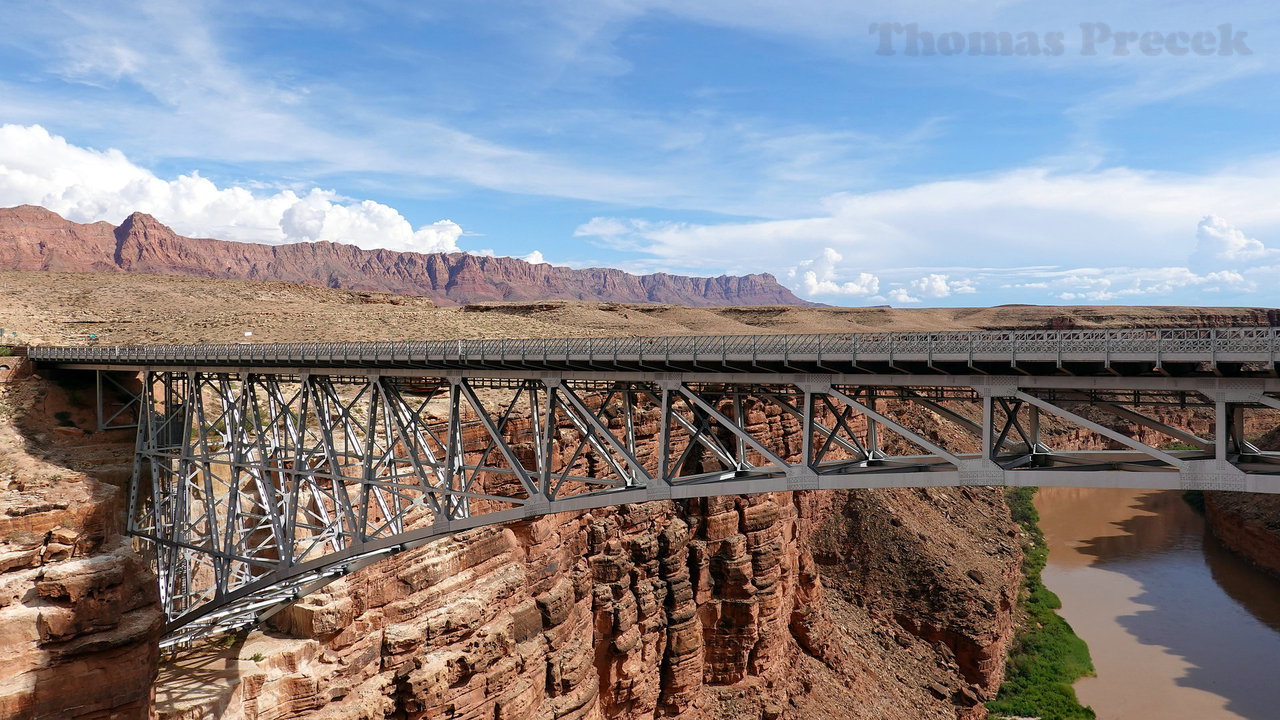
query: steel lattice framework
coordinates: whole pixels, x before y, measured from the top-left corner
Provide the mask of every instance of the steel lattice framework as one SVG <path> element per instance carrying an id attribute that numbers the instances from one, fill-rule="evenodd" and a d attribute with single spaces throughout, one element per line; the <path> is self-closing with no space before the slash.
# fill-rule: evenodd
<path id="1" fill-rule="evenodd" d="M 31 356 L 45 365 L 99 372 L 116 390 L 130 384 L 121 373 L 139 374 L 137 400 L 120 404 L 138 417 L 135 468 L 129 491 L 130 531 L 153 544 L 168 623 L 166 645 L 259 622 L 302 595 L 390 554 L 463 529 L 562 512 L 657 499 L 812 489 L 981 485 L 1218 489 L 1280 492 L 1280 458 L 1249 445 L 1244 436 L 1246 414 L 1280 410 L 1274 364 L 1277 333 L 1268 327 L 1221 331 L 1135 331 L 1134 337 L 1068 338 L 1050 332 L 880 336 L 831 336 L 528 341 L 322 345 L 32 349 Z M 1072 425 L 1106 450 L 1050 446 L 1042 427 Z M 1213 431 L 1203 438 L 1170 417 L 1195 412 Z M 949 429 L 948 441 L 924 428 L 926 421 Z"/>

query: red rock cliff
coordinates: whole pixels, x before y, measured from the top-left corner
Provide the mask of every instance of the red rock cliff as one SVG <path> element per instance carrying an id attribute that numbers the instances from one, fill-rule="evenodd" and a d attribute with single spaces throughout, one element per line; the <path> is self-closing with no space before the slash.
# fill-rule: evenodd
<path id="1" fill-rule="evenodd" d="M 709 277 L 689 277 L 659 273 L 639 276 L 608 268 L 572 269 L 502 257 L 487 257 L 458 253 L 419 253 L 361 249 L 354 246 L 327 242 L 268 245 L 182 237 L 147 214 L 135 213 L 116 228 L 104 222 L 81 226 L 40 207 L 23 206 L 0 210 L 0 267 L 13 270 L 53 270 L 73 272 L 132 272 L 295 282 L 337 288 L 427 296 L 440 303 L 459 304 L 500 300 L 594 300 L 616 302 L 651 302 L 690 305 L 810 305 L 782 286 L 769 274 Z"/>
<path id="2" fill-rule="evenodd" d="M 158 659 L 157 641 L 162 620 L 154 577 L 123 535 L 119 488 L 27 455 L 10 421 L 15 412 L 33 406 L 34 383 L 0 387 L 0 624 L 0 718 L 14 720 L 146 720 L 151 717 L 152 686 Z M 61 435 L 83 439 L 83 431 L 63 426 Z"/>

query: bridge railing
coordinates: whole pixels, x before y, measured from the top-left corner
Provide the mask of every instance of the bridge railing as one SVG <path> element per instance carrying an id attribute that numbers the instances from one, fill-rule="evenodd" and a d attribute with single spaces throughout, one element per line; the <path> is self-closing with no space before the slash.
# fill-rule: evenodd
<path id="1" fill-rule="evenodd" d="M 1036 330 L 960 332 L 896 332 L 892 333 L 527 339 L 330 343 L 242 344 L 63 347 L 31 347 L 29 356 L 40 362 L 97 362 L 121 364 L 203 364 L 266 365 L 351 364 L 438 361 L 589 359 L 605 360 L 611 358 L 658 359 L 832 357 L 1016 357 L 1036 354 L 1177 356 L 1264 355 L 1273 358 L 1280 349 L 1280 327 L 1249 327 L 1205 329 Z"/>

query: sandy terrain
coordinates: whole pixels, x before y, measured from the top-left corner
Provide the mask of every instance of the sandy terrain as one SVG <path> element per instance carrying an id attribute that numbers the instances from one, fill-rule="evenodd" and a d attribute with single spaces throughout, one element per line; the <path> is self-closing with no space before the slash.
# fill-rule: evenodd
<path id="1" fill-rule="evenodd" d="M 451 338 L 848 332 L 992 329 L 998 328 L 1204 326 L 1280 324 L 1280 310 L 1248 308 L 1002 306 L 993 308 L 913 309 L 761 307 L 747 308 L 691 308 L 678 306 L 572 302 L 500 303 L 441 309 L 425 298 L 327 289 L 289 283 L 216 280 L 171 276 L 87 274 L 0 271 L 0 327 L 19 332 L 17 341 L 30 344 L 87 343 L 92 333 L 104 344 L 238 342 L 248 330 L 255 342 L 383 340 Z"/>

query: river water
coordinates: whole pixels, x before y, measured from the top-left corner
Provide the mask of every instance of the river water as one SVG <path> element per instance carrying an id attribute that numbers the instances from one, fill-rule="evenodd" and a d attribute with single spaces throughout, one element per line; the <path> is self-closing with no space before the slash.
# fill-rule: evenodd
<path id="1" fill-rule="evenodd" d="M 1082 703 L 1093 707 L 1101 720 L 1280 720 L 1280 583 L 1223 548 L 1206 530 L 1202 518 L 1186 505 L 1178 492 L 1042 488 L 1035 498 L 1050 551 L 1043 577 L 1046 585 L 1063 599 L 1062 615 L 1089 645 L 1098 676 L 1080 680 L 1075 687 Z"/>

